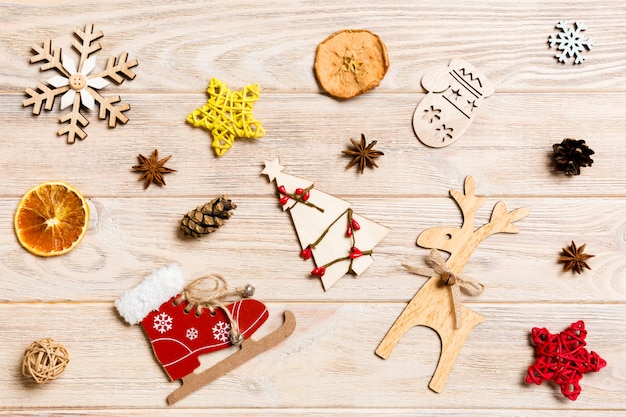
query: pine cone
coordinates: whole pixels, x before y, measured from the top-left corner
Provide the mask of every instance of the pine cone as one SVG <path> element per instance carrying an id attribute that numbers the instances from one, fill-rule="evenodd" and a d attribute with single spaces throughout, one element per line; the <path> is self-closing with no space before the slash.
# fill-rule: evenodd
<path id="1" fill-rule="evenodd" d="M 584 140 L 579 140 L 566 138 L 559 144 L 554 144 L 553 149 L 554 153 L 553 158 L 556 164 L 556 169 L 564 172 L 568 175 L 580 175 L 580 167 L 591 166 L 593 162 L 590 156 L 595 153 L 586 145 Z"/>
<path id="2" fill-rule="evenodd" d="M 229 219 L 233 214 L 231 210 L 236 209 L 236 205 L 224 195 L 216 198 L 205 204 L 187 213 L 183 218 L 181 224 L 181 229 L 185 236 L 197 237 L 204 234 L 208 234 L 213 232 L 224 224 L 224 221 Z"/>

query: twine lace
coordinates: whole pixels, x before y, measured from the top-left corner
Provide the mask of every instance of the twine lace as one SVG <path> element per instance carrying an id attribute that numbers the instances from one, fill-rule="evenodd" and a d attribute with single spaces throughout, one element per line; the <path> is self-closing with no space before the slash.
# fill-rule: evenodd
<path id="1" fill-rule="evenodd" d="M 243 341 L 243 336 L 240 331 L 237 323 L 232 314 L 225 304 L 240 298 L 248 298 L 254 294 L 254 287 L 248 283 L 245 287 L 230 288 L 225 278 L 218 274 L 211 274 L 196 279 L 188 284 L 174 302 L 177 305 L 186 300 L 187 304 L 184 311 L 188 313 L 195 308 L 198 317 L 203 313 L 203 309 L 209 310 L 210 314 L 214 316 L 216 308 L 222 310 L 228 319 L 230 324 L 230 329 L 229 333 L 231 343 L 235 345 L 240 345 Z"/>
<path id="2" fill-rule="evenodd" d="M 440 253 L 437 249 L 432 249 L 426 261 L 432 268 L 426 268 L 416 267 L 405 264 L 401 264 L 410 272 L 423 276 L 430 277 L 437 274 L 445 285 L 450 287 L 453 301 L 453 305 L 455 316 L 455 328 L 460 328 L 462 324 L 462 302 L 460 292 L 461 288 L 467 294 L 473 296 L 480 295 L 484 290 L 484 285 L 473 278 L 456 274 L 448 268 Z"/>

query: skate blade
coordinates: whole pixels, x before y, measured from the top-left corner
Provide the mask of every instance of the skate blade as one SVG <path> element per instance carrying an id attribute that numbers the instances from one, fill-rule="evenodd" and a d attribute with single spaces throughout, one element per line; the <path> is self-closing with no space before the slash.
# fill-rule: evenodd
<path id="1" fill-rule="evenodd" d="M 167 403 L 171 405 L 179 401 L 199 389 L 225 374 L 236 368 L 259 354 L 272 348 L 290 336 L 296 328 L 296 320 L 294 314 L 287 309 L 284 313 L 285 319 L 282 325 L 271 333 L 264 337 L 256 341 L 252 339 L 247 339 L 242 342 L 240 350 L 230 356 L 198 374 L 192 373 L 186 376 L 181 379 L 182 385 L 170 394 L 167 398 Z"/>

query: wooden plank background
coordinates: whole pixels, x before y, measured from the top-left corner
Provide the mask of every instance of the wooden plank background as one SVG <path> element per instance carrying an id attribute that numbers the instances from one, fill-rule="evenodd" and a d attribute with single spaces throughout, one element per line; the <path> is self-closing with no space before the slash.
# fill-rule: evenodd
<path id="1" fill-rule="evenodd" d="M 134 1 L 0 1 L 0 232 L 0 416 L 122 415 L 383 416 L 614 416 L 626 412 L 626 181 L 624 135 L 626 131 L 626 3 L 619 1 L 420 1 Z M 170 408 L 164 399 L 174 388 L 154 358 L 141 328 L 124 325 L 112 302 L 157 267 L 179 262 L 187 281 L 211 271 L 221 273 L 236 285 L 252 282 L 272 314 L 261 335 L 279 326 L 285 308 L 297 314 L 297 332 L 283 343 Z M 461 188 L 465 175 L 475 176 L 478 194 L 489 197 L 477 221 L 487 221 L 492 204 L 502 198 L 509 208 L 532 207 L 518 235 L 494 235 L 479 246 L 465 271 L 486 284 L 486 292 L 465 304 L 486 317 L 469 338 L 441 395 L 427 389 L 439 355 L 439 340 L 431 330 L 417 327 L 407 334 L 386 362 L 373 355 L 376 346 L 424 279 L 403 271 L 400 262 L 422 263 L 427 251 L 415 246 L 416 235 L 429 226 L 460 224 L 460 215 L 447 190 Z M 92 22 L 105 33 L 97 63 L 124 50 L 139 61 L 136 80 L 102 90 L 131 104 L 129 124 L 109 129 L 91 113 L 87 139 L 71 146 L 57 135 L 59 108 L 34 117 L 23 105 L 24 89 L 52 76 L 29 64 L 31 45 L 50 37 L 55 45 L 68 49 L 74 28 Z M 350 201 L 357 212 L 393 229 L 375 250 L 375 262 L 360 278 L 344 277 L 327 293 L 308 273 L 312 266 L 298 258 L 299 247 L 289 216 L 278 208 L 274 188 L 260 173 L 264 162 L 279 155 L 289 173 L 314 181 L 317 189 Z M 428 149 L 415 138 L 411 124 L 412 112 L 424 95 L 419 78 L 432 66 L 446 63 L 453 57 L 465 58 L 490 77 L 496 89 L 462 139 L 445 149 Z M 69 182 L 89 197 L 93 216 L 87 236 L 75 251 L 53 259 L 37 258 L 19 247 L 11 224 L 18 200 L 29 187 L 52 178 Z M 337 101 L 320 90 L 312 70 L 316 45 L 333 32 L 344 28 L 369 29 L 384 39 L 392 67 L 378 88 L 353 100 Z M 609 362 L 605 370 L 582 378 L 583 393 L 575 403 L 565 399 L 553 385 L 531 386 L 523 382 L 527 366 L 534 361 L 528 333 L 534 325 L 560 331 L 579 318 L 587 322 L 589 346 Z M 268 133 L 257 141 L 238 141 L 222 159 L 213 156 L 208 132 L 185 124 L 186 114 L 206 101 L 205 89 L 212 76 L 235 88 L 258 82 L 263 90 L 254 111 Z M 24 349 L 35 339 L 50 336 L 68 346 L 72 360 L 64 376 L 47 386 L 35 387 L 21 377 L 19 366 Z M 232 219 L 214 235 L 193 241 L 181 239 L 177 224 L 185 212 L 225 192 L 239 205 Z M 558 20 L 584 20 L 595 43 L 583 65 L 558 64 L 546 41 Z M 551 145 L 567 137 L 582 138 L 596 151 L 593 166 L 574 179 L 555 174 L 550 165 Z M 167 186 L 144 189 L 131 169 L 139 153 L 147 155 L 156 147 L 178 172 L 166 176 Z M 358 175 L 341 155 L 349 140 L 363 133 L 385 153 L 377 170 Z M 562 273 L 556 257 L 571 240 L 588 245 L 593 270 L 578 276 Z M 230 354 L 230 350 L 201 358 L 205 367 Z"/>

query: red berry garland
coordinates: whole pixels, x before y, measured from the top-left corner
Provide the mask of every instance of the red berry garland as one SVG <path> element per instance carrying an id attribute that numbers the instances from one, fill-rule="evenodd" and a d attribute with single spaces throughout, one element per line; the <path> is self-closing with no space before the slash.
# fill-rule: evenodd
<path id="1" fill-rule="evenodd" d="M 349 260 L 350 264 L 349 270 L 352 270 L 352 261 L 364 255 L 372 255 L 372 250 L 362 251 L 355 246 L 354 232 L 359 231 L 361 227 L 357 221 L 352 217 L 353 213 L 351 209 L 347 209 L 348 214 L 347 218 L 346 237 L 351 238 L 353 245 L 350 249 L 350 252 L 347 256 L 338 258 L 321 266 L 315 268 L 309 273 L 321 279 L 327 271 L 325 269 L 338 262 Z M 311 259 L 312 251 L 325 235 L 325 233 L 323 233 L 319 240 L 301 251 L 300 256 L 305 260 Z M 298 193 L 299 188 L 296 192 L 296 195 L 302 195 L 302 192 Z M 283 193 L 279 188 L 279 192 Z"/>
<path id="2" fill-rule="evenodd" d="M 536 362 L 528 368 L 526 382 L 539 385 L 545 380 L 554 382 L 560 385 L 562 394 L 571 400 L 576 400 L 581 391 L 579 383 L 585 373 L 592 371 L 596 372 L 606 366 L 606 361 L 595 352 L 590 352 L 584 348 L 586 344 L 585 340 L 587 333 L 582 320 L 573 324 L 562 333 L 552 334 L 545 328 L 532 328 L 532 340 L 536 350 Z"/>

